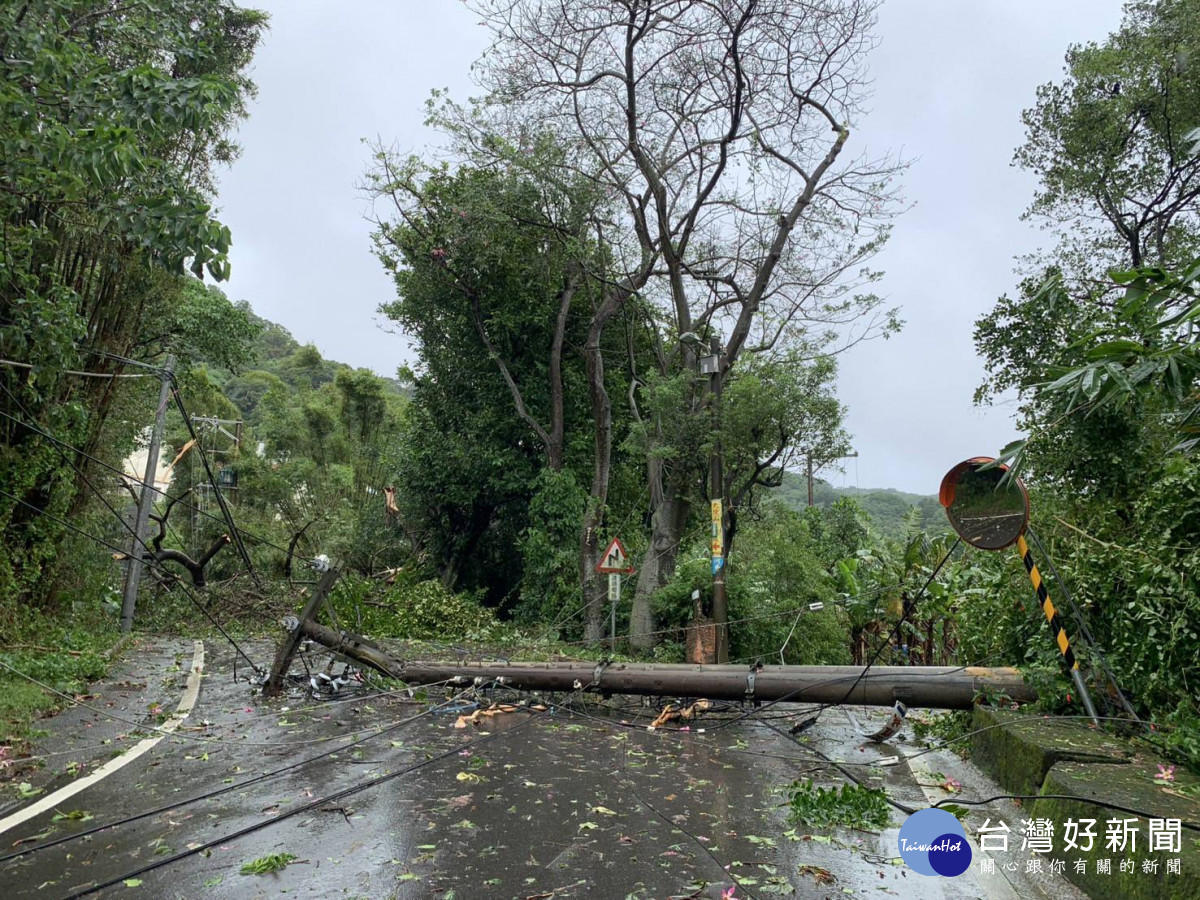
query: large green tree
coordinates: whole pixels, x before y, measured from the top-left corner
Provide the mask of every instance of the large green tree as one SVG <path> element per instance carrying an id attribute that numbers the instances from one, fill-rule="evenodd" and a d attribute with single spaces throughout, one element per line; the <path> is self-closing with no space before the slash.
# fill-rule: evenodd
<path id="1" fill-rule="evenodd" d="M 121 397 L 122 381 L 67 375 L 69 368 L 122 373 L 121 358 L 175 347 L 181 332 L 204 323 L 187 315 L 205 312 L 186 271 L 219 279 L 228 275 L 229 231 L 214 218 L 211 204 L 213 167 L 234 158 L 236 147 L 227 139 L 254 88 L 245 73 L 266 21 L 262 14 L 222 0 L 99 2 L 92 0 L 25 0 L 0 7 L 0 219 L 5 223 L 0 258 L 0 356 L 33 365 L 33 369 L 0 372 L 0 411 L 5 412 L 0 453 L 0 479 L 11 497 L 0 499 L 0 518 L 6 534 L 3 578 L 16 578 L 16 594 L 30 592 L 56 545 L 59 529 L 34 510 L 78 511 L 84 486 L 53 446 L 15 421 L 33 421 L 92 454 L 99 452 L 107 418 Z"/>
<path id="2" fill-rule="evenodd" d="M 595 301 L 596 281 L 589 273 L 600 253 L 588 227 L 591 199 L 584 189 L 536 176 L 530 157 L 546 158 L 558 150 L 545 141 L 515 159 L 511 153 L 450 169 L 379 152 L 370 181 L 380 215 L 376 239 L 379 256 L 396 280 L 397 300 L 382 307 L 415 341 L 418 357 L 413 376 L 413 402 L 402 441 L 404 484 L 400 495 L 407 521 L 441 568 L 445 584 L 487 588 L 496 601 L 510 593 L 523 577 L 520 548 L 528 538 L 538 545 L 548 529 L 561 539 L 561 522 L 545 520 L 530 533 L 530 511 L 555 508 L 577 526 L 584 513 L 581 468 L 589 461 L 587 389 L 581 347 L 586 341 L 586 322 Z M 563 582 L 543 564 L 548 554 L 561 566 L 568 558 L 543 546 L 536 564 L 544 584 Z M 610 373 L 610 389 L 624 392 L 622 371 Z M 598 634 L 599 608 L 586 624 Z"/>
<path id="3" fill-rule="evenodd" d="M 1102 42 L 1070 47 L 1063 80 L 1039 87 L 1036 104 L 1025 112 L 1026 138 L 1014 161 L 1037 175 L 1041 184 L 1026 215 L 1053 229 L 1060 239 L 1056 247 L 1022 261 L 1022 280 L 1014 298 L 1002 297 L 994 310 L 977 323 L 976 340 L 990 375 L 976 399 L 987 400 L 1011 390 L 1019 395 L 1019 426 L 1044 436 L 1027 448 L 1026 460 L 1045 477 L 1076 490 L 1127 499 L 1139 480 L 1137 462 L 1155 457 L 1163 443 L 1162 407 L 1152 401 L 1119 412 L 1108 406 L 1087 417 L 1067 417 L 1068 403 L 1061 394 L 1041 390 L 1051 372 L 1060 374 L 1086 362 L 1090 336 L 1119 335 L 1126 312 L 1144 321 L 1151 308 L 1117 303 L 1108 270 L 1187 267 L 1200 250 L 1200 15 L 1198 0 L 1138 0 L 1127 4 L 1121 27 Z M 1088 384 L 1091 402 L 1102 383 L 1094 379 Z"/>
<path id="4" fill-rule="evenodd" d="M 476 69 L 488 95 L 457 123 L 481 153 L 501 134 L 501 146 L 523 148 L 548 131 L 566 148 L 546 176 L 587 180 L 606 205 L 594 222 L 608 251 L 584 346 L 595 453 L 586 517 L 581 525 L 580 570 L 586 601 L 598 611 L 604 604 L 604 586 L 593 570 L 607 542 L 614 404 L 625 399 L 608 391 L 607 371 L 615 364 L 603 338 L 632 307 L 650 332 L 651 364 L 660 380 L 674 380 L 695 371 L 698 353 L 681 335 L 718 340 L 722 367 L 728 371 L 743 355 L 791 343 L 821 344 L 831 328 L 856 323 L 859 335 L 887 329 L 897 324 L 867 287 L 874 277 L 865 264 L 885 239 L 898 166 L 894 158 L 873 159 L 850 152 L 875 4 L 856 0 L 827 5 L 819 15 L 785 0 L 725 3 L 638 0 L 617 4 L 557 4 L 484 0 L 474 3 L 495 40 Z M 639 589 L 648 594 L 668 577 L 688 519 L 684 509 L 694 486 L 688 466 L 661 467 L 652 456 L 645 461 L 655 559 L 667 564 L 641 567 Z M 702 419 L 707 412 L 695 386 L 679 395 L 679 413 Z M 655 639 L 639 620 L 632 639 L 637 647 L 649 647 Z"/>
<path id="5" fill-rule="evenodd" d="M 990 376 L 978 394 L 981 401 L 1015 391 L 1018 425 L 1029 436 L 1005 451 L 1028 478 L 1034 498 L 1034 521 L 1079 600 L 1081 615 L 1143 713 L 1175 716 L 1182 729 L 1194 729 L 1200 697 L 1186 678 L 1176 677 L 1197 650 L 1198 616 L 1193 498 L 1198 486 L 1196 466 L 1176 454 L 1193 447 L 1194 393 L 1198 363 L 1192 337 L 1200 228 L 1200 158 L 1196 141 L 1200 118 L 1200 5 L 1193 0 L 1128 3 L 1121 27 L 1102 42 L 1070 49 L 1065 80 L 1039 89 L 1037 105 L 1026 113 L 1027 139 L 1016 158 L 1042 181 L 1029 214 L 1052 225 L 1062 238 L 1052 250 L 1024 261 L 1018 292 L 977 323 L 976 340 Z M 1000 593 L 1025 589 L 1018 584 L 996 583 Z"/>
<path id="6" fill-rule="evenodd" d="M 1135 0 L 1126 5 L 1122 26 L 1102 42 L 1073 46 L 1067 53 L 1064 79 L 1039 87 L 1035 106 L 1024 113 L 1027 141 L 1017 152 L 1015 163 L 1039 176 L 1040 188 L 1027 215 L 1053 228 L 1061 240 L 1055 255 L 1070 275 L 1089 279 L 1108 266 L 1176 265 L 1191 259 L 1200 247 L 1200 156 L 1195 152 L 1200 128 L 1200 4 L 1195 0 Z"/>

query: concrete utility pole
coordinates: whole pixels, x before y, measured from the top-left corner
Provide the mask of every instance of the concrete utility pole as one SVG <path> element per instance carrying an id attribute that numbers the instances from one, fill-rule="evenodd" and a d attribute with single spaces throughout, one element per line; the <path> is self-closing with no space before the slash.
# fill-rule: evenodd
<path id="1" fill-rule="evenodd" d="M 155 421 L 149 445 L 141 492 L 138 501 L 132 546 L 124 585 L 120 628 L 123 633 L 129 633 L 132 627 L 142 569 L 147 525 L 155 494 L 155 478 L 165 426 L 165 421 L 175 357 L 169 355 L 161 374 L 161 384 Z"/>
<path id="2" fill-rule="evenodd" d="M 296 628 L 290 632 L 278 649 L 269 677 L 263 689 L 264 696 L 277 696 L 282 690 L 283 682 L 299 644 L 303 636 L 300 629 Z M 324 572 L 301 613 L 300 622 L 312 622 L 332 591 L 340 575 L 339 564 L 335 562 Z"/>
<path id="3" fill-rule="evenodd" d="M 722 448 L 720 438 L 720 406 L 722 387 L 721 348 L 719 339 L 715 336 L 710 339 L 710 355 L 701 361 L 701 371 L 710 374 L 710 397 L 712 416 L 713 446 L 710 463 L 710 482 L 712 525 L 712 541 L 713 617 L 716 633 L 715 647 L 716 663 L 721 664 L 727 663 L 729 658 L 728 611 L 726 588 L 726 573 L 724 549 L 724 516 L 723 494 L 724 490 Z"/>
<path id="4" fill-rule="evenodd" d="M 297 635 L 308 637 L 341 655 L 411 684 L 497 682 L 519 689 L 569 692 L 581 688 L 594 693 L 699 697 L 716 700 L 817 702 L 891 706 L 897 699 L 911 706 L 953 709 L 970 709 L 980 691 L 994 691 L 1024 702 L 1037 700 L 1036 690 L 1027 685 L 1019 671 L 1013 668 L 872 666 L 867 672 L 856 666 L 762 666 L 572 662 L 519 663 L 483 663 L 432 661 L 403 661 L 392 657 L 372 641 L 307 620 L 297 622 L 285 640 L 295 641 Z"/>

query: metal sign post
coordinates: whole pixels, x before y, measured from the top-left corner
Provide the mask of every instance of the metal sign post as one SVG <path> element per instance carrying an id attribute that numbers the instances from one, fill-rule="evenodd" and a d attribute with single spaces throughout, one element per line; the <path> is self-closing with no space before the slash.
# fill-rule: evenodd
<path id="1" fill-rule="evenodd" d="M 608 596 L 610 604 L 610 646 L 615 645 L 617 608 L 620 599 L 621 583 L 621 576 L 631 574 L 636 570 L 628 561 L 628 553 L 619 537 L 615 537 L 610 543 L 596 568 L 598 574 L 608 574 Z"/>
<path id="2" fill-rule="evenodd" d="M 1100 724 L 1096 707 L 1080 671 L 1079 663 L 1074 654 L 1063 622 L 1050 596 L 1023 534 L 1017 541 L 1017 551 L 1030 578 L 1040 605 L 1073 683 L 1079 693 L 1080 699 L 1086 711 L 1096 725 Z"/>
<path id="3" fill-rule="evenodd" d="M 621 584 L 621 575 L 616 573 L 610 573 L 608 577 L 608 593 L 610 604 L 610 636 L 611 640 L 615 645 L 616 635 L 616 630 L 617 610 L 620 598 Z"/>
<path id="4" fill-rule="evenodd" d="M 961 540 L 979 549 L 997 551 L 1015 545 L 1033 586 L 1062 658 L 1086 711 L 1097 726 L 1100 722 L 1095 705 L 1081 673 L 1060 615 L 1049 594 L 1025 538 L 1030 516 L 1030 505 L 1027 489 L 1019 477 L 1009 476 L 1007 468 L 989 457 L 974 457 L 953 467 L 943 479 L 939 492 L 939 502 L 945 507 L 949 521 Z"/>

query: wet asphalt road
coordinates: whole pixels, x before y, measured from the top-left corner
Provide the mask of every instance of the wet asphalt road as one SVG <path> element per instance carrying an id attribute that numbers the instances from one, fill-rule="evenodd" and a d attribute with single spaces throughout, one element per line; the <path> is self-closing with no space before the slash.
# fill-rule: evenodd
<path id="1" fill-rule="evenodd" d="M 427 713 L 431 705 L 400 696 L 313 703 L 298 695 L 267 703 L 232 676 L 233 653 L 210 642 L 199 701 L 180 734 L 51 811 L 0 835 L 0 855 L 216 790 L 224 793 L 0 864 L 4 898 L 62 898 L 154 863 L 167 863 L 91 896 L 163 898 L 353 897 L 368 898 L 625 898 L 716 897 L 735 886 L 735 896 L 986 898 L 1081 896 L 1061 878 L 1014 882 L 978 875 L 978 863 L 957 879 L 926 878 L 898 864 L 896 834 L 905 814 L 894 810 L 892 827 L 879 834 L 838 829 L 822 832 L 788 824 L 780 789 L 800 776 L 837 786 L 846 779 L 800 744 L 750 721 L 719 729 L 715 719 L 649 732 L 629 711 L 612 717 L 523 711 L 486 720 L 482 728 L 454 729 L 455 715 Z M 872 761 L 920 749 L 901 740 L 880 747 L 859 741 L 848 718 L 834 709 L 810 733 L 810 745 L 852 765 L 852 771 L 899 802 L 919 808 L 945 796 L 932 773 L 952 775 L 963 783 L 963 796 L 987 796 L 994 786 L 970 766 L 947 753 L 929 754 L 912 766 L 871 767 Z M 154 704 L 174 709 L 186 674 L 191 642 L 149 641 L 86 702 L 112 715 L 144 721 Z M 89 771 L 138 736 L 134 728 L 93 711 L 74 708 L 47 723 L 45 770 L 32 783 L 49 791 Z M 242 865 L 272 854 L 290 854 L 295 860 L 276 874 L 241 875 Z M 998 814 L 1014 825 L 1021 813 L 1007 803 L 972 813 L 970 827 Z M 306 810 L 238 839 L 232 833 L 302 807 Z M 322 799 L 375 778 L 380 784 L 334 801 Z M 241 782 L 294 763 L 304 765 L 244 787 Z M 211 849 L 168 863 L 177 854 L 212 843 Z M 377 727 L 426 714 L 379 735 Z"/>

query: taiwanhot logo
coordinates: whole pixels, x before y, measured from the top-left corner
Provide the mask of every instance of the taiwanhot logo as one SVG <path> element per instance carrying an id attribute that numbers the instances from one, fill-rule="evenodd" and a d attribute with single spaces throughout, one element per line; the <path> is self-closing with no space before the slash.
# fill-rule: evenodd
<path id="1" fill-rule="evenodd" d="M 952 877 L 960 875 L 970 866 L 972 859 L 972 850 L 961 822 L 950 812 L 936 808 L 921 809 L 908 817 L 900 829 L 898 841 L 900 855 L 909 867 L 922 875 Z"/>

